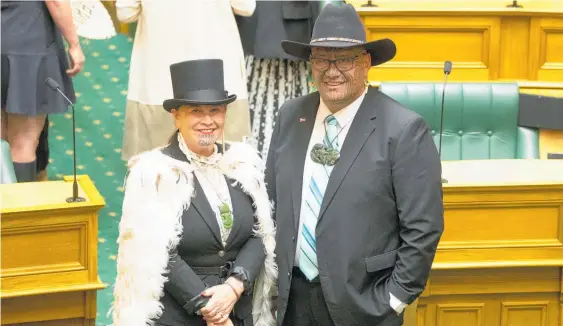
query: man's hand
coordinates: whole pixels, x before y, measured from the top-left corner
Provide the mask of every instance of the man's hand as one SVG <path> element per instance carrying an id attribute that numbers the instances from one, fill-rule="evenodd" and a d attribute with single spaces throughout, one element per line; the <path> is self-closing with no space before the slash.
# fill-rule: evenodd
<path id="1" fill-rule="evenodd" d="M 205 307 L 200 310 L 200 312 L 208 324 L 217 324 L 221 325 L 229 320 L 229 315 L 238 299 L 240 294 L 236 292 L 234 287 L 228 284 L 222 284 L 209 288 L 202 293 L 203 296 L 211 298 Z"/>

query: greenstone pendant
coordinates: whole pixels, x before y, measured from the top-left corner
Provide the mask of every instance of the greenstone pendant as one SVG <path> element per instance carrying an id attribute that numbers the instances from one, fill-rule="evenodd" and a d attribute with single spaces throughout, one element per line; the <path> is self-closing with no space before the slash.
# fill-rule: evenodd
<path id="1" fill-rule="evenodd" d="M 233 220 L 231 211 L 227 203 L 223 203 L 219 208 L 221 218 L 223 225 L 226 230 L 231 230 L 233 225 Z"/>
<path id="2" fill-rule="evenodd" d="M 328 166 L 334 166 L 338 161 L 340 156 L 340 152 L 336 149 L 327 146 L 323 144 L 315 144 L 313 148 L 311 149 L 310 156 L 313 162 L 323 165 Z"/>

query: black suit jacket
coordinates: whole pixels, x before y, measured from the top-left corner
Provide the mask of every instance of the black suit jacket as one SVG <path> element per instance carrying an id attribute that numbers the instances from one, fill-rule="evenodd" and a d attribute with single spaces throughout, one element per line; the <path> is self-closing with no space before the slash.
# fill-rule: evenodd
<path id="1" fill-rule="evenodd" d="M 443 212 L 440 159 L 426 123 L 421 117 L 375 89 L 370 87 L 354 119 L 341 149 L 341 156 L 332 172 L 323 200 L 316 230 L 316 238 L 320 281 L 329 311 L 336 325 L 344 326 L 361 325 L 400 325 L 402 317 L 396 314 L 389 303 L 391 293 L 404 303 L 411 303 L 423 291 L 443 229 Z M 280 110 L 271 142 L 267 165 L 266 178 L 271 198 L 275 200 L 277 231 L 277 254 L 279 273 L 278 324 L 283 321 L 286 310 L 294 262 L 301 201 L 305 155 L 319 105 L 319 93 L 315 93 L 286 102 Z"/>
<path id="2" fill-rule="evenodd" d="M 292 59 L 292 61 L 297 59 L 289 55 L 284 52 L 281 46 L 281 40 L 290 40 L 309 44 L 314 23 L 321 9 L 322 1 L 257 1 L 255 12 L 252 16 L 248 17 L 236 16 L 237 23 L 244 51 L 248 55 L 253 55 L 258 58 Z"/>
<path id="3" fill-rule="evenodd" d="M 192 309 L 191 304 L 196 297 L 206 288 L 220 283 L 220 267 L 232 260 L 232 270 L 242 271 L 247 277 L 247 288 L 234 308 L 234 313 L 237 318 L 245 321 L 245 325 L 252 325 L 252 284 L 259 273 L 265 258 L 264 246 L 261 239 L 253 236 L 253 227 L 255 222 L 253 204 L 252 199 L 238 186 L 231 186 L 232 182 L 228 182 L 231 199 L 233 207 L 234 221 L 233 227 L 225 245 L 221 243 L 220 229 L 214 213 L 196 177 L 194 177 L 195 196 L 192 200 L 190 207 L 182 215 L 183 231 L 181 242 L 171 256 L 168 267 L 168 281 L 164 285 L 164 294 L 161 300 L 165 310 L 156 324 L 173 326 L 200 325 L 203 318 L 186 312 Z M 165 154 L 180 161 L 188 161 L 178 146 L 177 140 L 173 139 L 172 143 L 161 151 Z M 217 275 L 205 275 L 197 272 L 198 268 L 217 268 Z"/>

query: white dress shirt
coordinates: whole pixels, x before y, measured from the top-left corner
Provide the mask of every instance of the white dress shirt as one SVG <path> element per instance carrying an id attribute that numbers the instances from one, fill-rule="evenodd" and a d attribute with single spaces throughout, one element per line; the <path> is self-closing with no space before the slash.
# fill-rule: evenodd
<path id="1" fill-rule="evenodd" d="M 206 157 L 200 156 L 189 150 L 181 133 L 177 133 L 179 147 L 182 152 L 190 161 L 195 168 L 193 173 L 201 185 L 204 194 L 210 205 L 216 217 L 218 225 L 220 229 L 222 243 L 225 248 L 230 231 L 224 227 L 220 212 L 220 206 L 226 203 L 230 210 L 232 219 L 234 224 L 234 212 L 229 189 L 226 178 L 219 169 L 218 164 L 222 154 L 220 154 L 216 144 L 212 156 Z"/>
<path id="2" fill-rule="evenodd" d="M 314 126 L 309 142 L 305 158 L 303 175 L 302 198 L 302 204 L 305 199 L 305 195 L 309 188 L 309 184 L 312 172 L 312 161 L 309 154 L 315 144 L 319 143 L 323 143 L 323 139 L 325 135 L 325 119 L 333 113 L 326 106 L 321 98 L 315 121 Z M 361 96 L 348 106 L 338 111 L 333 115 L 342 129 L 340 131 L 337 137 L 338 140 L 333 142 L 339 144 L 340 149 L 343 145 L 351 124 L 362 103 L 366 93 L 365 91 Z M 302 250 L 299 250 L 302 239 L 302 230 L 303 224 L 300 218 L 295 258 L 294 265 L 299 266 L 299 257 Z M 390 293 L 390 305 L 399 315 L 407 305 L 403 303 Z M 301 205 L 300 215 L 305 214 L 306 205 Z"/>

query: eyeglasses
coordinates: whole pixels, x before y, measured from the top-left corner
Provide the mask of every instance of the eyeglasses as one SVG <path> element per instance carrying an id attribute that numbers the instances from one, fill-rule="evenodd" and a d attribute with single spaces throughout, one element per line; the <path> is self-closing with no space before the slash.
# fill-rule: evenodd
<path id="1" fill-rule="evenodd" d="M 335 59 L 333 60 L 321 58 L 317 58 L 311 57 L 311 63 L 314 69 L 319 70 L 325 70 L 329 68 L 331 64 L 334 64 L 337 69 L 341 71 L 346 71 L 351 70 L 354 66 L 355 60 L 363 56 L 366 53 L 363 53 L 358 55 L 349 57 Z"/>

